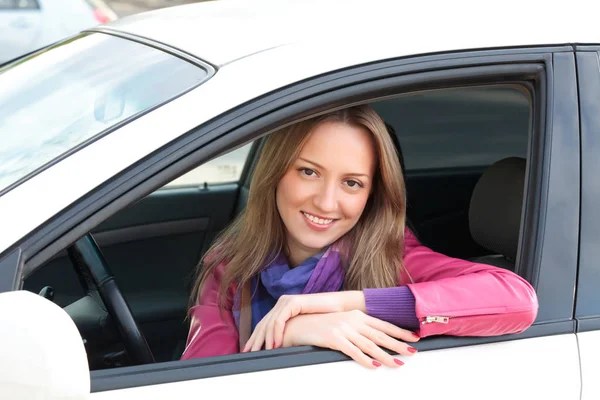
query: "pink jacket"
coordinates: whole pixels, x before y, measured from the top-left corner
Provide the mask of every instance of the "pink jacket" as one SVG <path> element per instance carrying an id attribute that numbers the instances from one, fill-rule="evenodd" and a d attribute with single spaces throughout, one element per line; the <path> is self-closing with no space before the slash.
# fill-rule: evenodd
<path id="1" fill-rule="evenodd" d="M 419 336 L 424 337 L 435 335 L 472 336 L 491 336 L 522 332 L 534 322 L 538 308 L 537 297 L 533 288 L 528 282 L 513 272 L 492 266 L 449 257 L 435 252 L 421 244 L 407 228 L 405 238 L 405 249 L 404 264 L 407 272 L 401 276 L 401 282 L 410 282 L 409 274 L 414 283 L 407 284 L 415 298 L 415 311 L 420 324 Z M 201 303 L 191 308 L 191 323 L 185 351 L 180 359 L 187 359 L 239 353 L 238 334 L 231 310 L 231 304 L 226 305 L 225 310 L 219 310 L 219 283 L 224 269 L 223 265 L 208 279 L 201 295 Z M 228 294 L 232 295 L 236 288 L 232 285 Z"/>

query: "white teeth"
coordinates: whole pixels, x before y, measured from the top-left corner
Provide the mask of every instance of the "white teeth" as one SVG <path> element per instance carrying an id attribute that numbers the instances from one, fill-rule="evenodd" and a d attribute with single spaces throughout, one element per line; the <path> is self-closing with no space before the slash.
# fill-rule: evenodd
<path id="1" fill-rule="evenodd" d="M 333 219 L 321 219 L 314 216 L 310 214 L 303 212 L 303 213 L 308 219 L 317 224 L 322 225 L 327 225 L 332 223 L 333 221 Z"/>

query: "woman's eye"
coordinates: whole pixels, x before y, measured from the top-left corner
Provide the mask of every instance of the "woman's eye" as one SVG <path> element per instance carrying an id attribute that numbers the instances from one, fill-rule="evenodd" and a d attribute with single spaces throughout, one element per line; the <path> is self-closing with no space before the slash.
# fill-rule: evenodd
<path id="1" fill-rule="evenodd" d="M 362 187 L 362 185 L 357 181 L 353 180 L 349 180 L 347 181 L 346 182 L 347 186 L 354 189 L 357 188 Z"/>
<path id="2" fill-rule="evenodd" d="M 317 173 L 313 170 L 308 168 L 301 168 L 300 170 L 302 174 L 304 174 L 306 176 L 315 176 L 316 174 Z"/>

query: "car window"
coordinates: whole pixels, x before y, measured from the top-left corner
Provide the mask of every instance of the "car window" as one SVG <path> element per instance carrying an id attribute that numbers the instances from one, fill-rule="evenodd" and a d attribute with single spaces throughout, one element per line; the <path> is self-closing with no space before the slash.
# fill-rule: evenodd
<path id="1" fill-rule="evenodd" d="M 0 0 L 0 10 L 6 10 L 6 9 L 10 10 L 17 9 L 15 10 L 24 9 L 39 9 L 39 5 L 37 0 Z"/>
<path id="2" fill-rule="evenodd" d="M 86 34 L 64 42 L 0 69 L 0 191 L 98 134 L 109 129 L 131 117 L 168 100 L 199 83 L 208 76 L 206 70 L 160 50 L 135 42 L 103 34 Z"/>
<path id="3" fill-rule="evenodd" d="M 246 145 L 205 163 L 200 166 L 165 185 L 164 188 L 169 188 L 189 186 L 201 186 L 205 184 L 214 184 L 235 182 L 239 180 L 249 153 L 252 143 Z"/>
<path id="4" fill-rule="evenodd" d="M 526 157 L 531 115 L 531 102 L 529 96 L 522 88 L 506 86 L 489 86 L 423 91 L 375 103 L 373 106 L 395 130 L 402 147 L 406 171 L 479 166 L 487 166 L 501 159 L 512 156 Z"/>

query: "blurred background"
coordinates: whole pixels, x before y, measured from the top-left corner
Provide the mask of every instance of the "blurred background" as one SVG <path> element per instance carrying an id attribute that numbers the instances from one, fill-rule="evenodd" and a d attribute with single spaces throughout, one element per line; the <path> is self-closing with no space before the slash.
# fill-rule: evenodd
<path id="1" fill-rule="evenodd" d="M 198 2 L 203 0 L 105 0 L 106 5 L 112 9 L 117 16 L 124 16 L 159 8 L 167 7 L 175 5 Z"/>
<path id="2" fill-rule="evenodd" d="M 155 9 L 202 1 L 203 0 L 0 0 L 0 64 L 48 45 L 92 26 L 110 21 L 121 17 Z"/>

